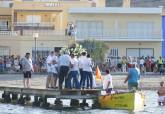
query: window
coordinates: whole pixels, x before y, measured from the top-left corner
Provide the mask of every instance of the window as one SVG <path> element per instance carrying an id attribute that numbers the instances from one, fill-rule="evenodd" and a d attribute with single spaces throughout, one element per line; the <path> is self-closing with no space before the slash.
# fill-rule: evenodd
<path id="1" fill-rule="evenodd" d="M 118 63 L 120 58 L 119 59 L 119 55 L 118 48 L 114 48 L 110 49 L 110 50 L 109 54 L 107 58 L 107 62 L 112 63 L 113 61 L 113 64 L 117 64 Z"/>
<path id="2" fill-rule="evenodd" d="M 9 56 L 10 54 L 10 49 L 7 47 L 0 47 L 0 56 Z"/>
<path id="3" fill-rule="evenodd" d="M 139 38 L 147 38 L 152 36 L 153 31 L 154 27 L 154 23 L 152 22 L 129 22 L 127 26 L 128 32 L 128 36 L 132 38 L 138 37 Z"/>
<path id="4" fill-rule="evenodd" d="M 118 48 L 112 48 L 110 51 L 110 56 L 114 57 L 118 57 Z"/>
<path id="5" fill-rule="evenodd" d="M 2 21 L 4 20 L 0 20 L 0 31 L 3 30 L 8 30 L 8 21 L 4 21 L 6 20 Z"/>
<path id="6" fill-rule="evenodd" d="M 131 56 L 132 57 L 139 57 L 139 52 L 140 54 L 139 50 L 140 51 L 139 49 L 127 49 L 126 54 L 127 52 L 127 57 Z"/>
<path id="7" fill-rule="evenodd" d="M 147 49 L 140 49 L 140 58 L 142 56 L 146 56 L 144 57 L 149 56 L 153 56 L 154 54 L 154 52 L 152 48 L 150 49 L 151 48 Z"/>
<path id="8" fill-rule="evenodd" d="M 41 16 L 37 15 L 28 15 L 26 18 L 26 22 L 29 23 L 41 23 Z"/>
<path id="9" fill-rule="evenodd" d="M 77 38 L 88 38 L 89 37 L 94 38 L 98 38 L 102 36 L 103 28 L 103 23 L 100 21 L 77 21 L 76 26 L 77 24 Z"/>
<path id="10" fill-rule="evenodd" d="M 128 56 L 135 57 L 140 57 L 144 56 L 145 57 L 150 56 L 154 56 L 154 49 L 152 48 L 127 48 L 126 51 L 127 58 Z"/>
<path id="11" fill-rule="evenodd" d="M 38 47 L 36 48 L 36 52 L 35 51 L 35 47 L 33 47 L 32 50 L 32 57 L 34 61 L 35 59 L 35 54 L 36 54 L 36 58 L 41 57 L 39 58 L 44 58 L 48 56 L 51 50 L 52 52 L 53 49 L 49 47 Z"/>

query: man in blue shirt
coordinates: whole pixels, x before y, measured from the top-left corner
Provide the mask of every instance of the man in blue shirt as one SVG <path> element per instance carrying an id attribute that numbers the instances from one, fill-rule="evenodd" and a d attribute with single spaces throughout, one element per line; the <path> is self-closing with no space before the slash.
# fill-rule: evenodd
<path id="1" fill-rule="evenodd" d="M 137 67 L 136 69 L 136 64 L 132 64 L 131 67 L 128 72 L 128 76 L 126 78 L 124 82 L 125 84 L 128 80 L 128 88 L 129 90 L 133 90 L 135 88 L 137 91 L 140 77 L 140 71 Z"/>

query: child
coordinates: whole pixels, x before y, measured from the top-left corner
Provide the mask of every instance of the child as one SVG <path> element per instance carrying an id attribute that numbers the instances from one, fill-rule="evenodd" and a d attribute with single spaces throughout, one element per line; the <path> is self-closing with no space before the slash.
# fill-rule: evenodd
<path id="1" fill-rule="evenodd" d="M 158 102 L 159 106 L 164 105 L 165 105 L 165 91 L 164 82 L 162 82 L 164 81 L 160 82 L 160 89 L 159 87 L 157 94 L 158 92 L 159 99 L 158 97 Z"/>
<path id="2" fill-rule="evenodd" d="M 56 88 L 57 78 L 58 78 L 57 67 L 56 69 L 57 65 L 57 64 L 55 60 L 53 60 L 51 66 L 50 65 L 51 73 L 51 86 L 52 88 Z"/>
<path id="3" fill-rule="evenodd" d="M 103 79 L 103 89 L 107 92 L 105 93 L 110 93 L 111 94 L 113 87 L 112 81 L 112 77 L 110 73 L 109 69 L 106 69 L 106 74 Z"/>

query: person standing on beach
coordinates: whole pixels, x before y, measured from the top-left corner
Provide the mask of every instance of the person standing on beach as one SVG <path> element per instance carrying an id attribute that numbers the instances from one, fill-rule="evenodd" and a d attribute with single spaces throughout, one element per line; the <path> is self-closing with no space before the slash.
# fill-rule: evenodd
<path id="1" fill-rule="evenodd" d="M 48 56 L 46 60 L 47 70 L 48 75 L 47 78 L 46 84 L 46 88 L 52 88 L 50 87 L 51 83 L 51 75 L 52 77 L 51 69 L 51 65 L 53 60 L 56 60 L 55 57 L 54 51 L 52 51 L 49 56 Z"/>
<path id="2" fill-rule="evenodd" d="M 22 59 L 22 71 L 23 69 L 24 78 L 23 83 L 25 88 L 30 88 L 31 86 L 31 81 L 30 83 L 31 76 L 31 72 L 35 72 L 34 71 L 31 58 L 30 57 L 30 53 L 26 53 L 25 58 Z"/>
<path id="3" fill-rule="evenodd" d="M 160 71 L 163 66 L 163 60 L 161 56 L 160 56 L 158 60 L 158 69 L 159 73 Z"/>
<path id="4" fill-rule="evenodd" d="M 140 77 L 140 71 L 136 66 L 136 64 L 132 64 L 131 67 L 128 72 L 128 76 L 126 78 L 124 82 L 125 84 L 128 80 L 128 88 L 131 92 L 135 87 L 136 91 L 138 88 Z"/>
<path id="5" fill-rule="evenodd" d="M 127 72 L 127 67 L 126 69 L 127 65 L 127 62 L 126 57 L 123 56 L 122 59 L 121 63 L 122 65 L 122 72 Z"/>
<path id="6" fill-rule="evenodd" d="M 144 63 L 145 61 L 144 62 L 144 57 L 141 57 L 140 60 L 140 71 L 141 73 L 145 73 Z"/>

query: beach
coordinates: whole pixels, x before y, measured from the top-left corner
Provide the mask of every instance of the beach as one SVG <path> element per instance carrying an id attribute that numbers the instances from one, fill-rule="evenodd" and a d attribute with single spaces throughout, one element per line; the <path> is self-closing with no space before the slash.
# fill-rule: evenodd
<path id="1" fill-rule="evenodd" d="M 140 89 L 149 90 L 156 90 L 159 86 L 159 82 L 164 81 L 165 81 L 165 76 L 163 75 L 148 75 L 144 76 L 141 76 L 139 88 L 140 86 Z M 23 75 L 21 74 L 0 74 L 0 86 L 13 87 L 23 87 L 23 81 L 22 83 L 23 78 Z M 45 88 L 46 80 L 47 75 L 45 74 L 33 74 L 32 77 L 31 82 L 32 88 L 38 88 L 43 89 Z M 114 89 L 125 89 L 127 88 L 127 84 L 124 84 L 124 80 L 126 76 L 127 75 L 121 75 L 117 74 L 113 75 L 112 73 L 113 83 Z M 98 81 L 96 85 L 100 87 L 102 82 L 100 81 Z"/>

